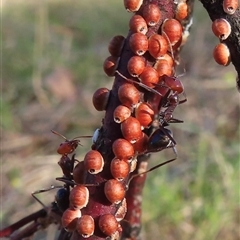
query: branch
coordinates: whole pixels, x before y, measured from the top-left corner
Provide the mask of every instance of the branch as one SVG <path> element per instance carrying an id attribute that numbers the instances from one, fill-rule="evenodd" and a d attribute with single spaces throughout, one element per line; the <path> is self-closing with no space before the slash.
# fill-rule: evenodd
<path id="1" fill-rule="evenodd" d="M 109 48 L 110 55 L 104 63 L 104 69 L 107 75 L 115 77 L 111 91 L 105 88 L 98 89 L 93 96 L 93 103 L 97 111 L 106 110 L 101 128 L 94 134 L 92 149 L 85 156 L 83 162 L 79 162 L 74 168 L 76 161 L 74 157 L 68 157 L 80 143 L 78 137 L 70 140 L 54 131 L 52 132 L 64 138 L 65 142 L 59 146 L 58 153 L 62 156 L 59 162 L 65 177 L 56 179 L 65 183 L 61 191 L 57 193 L 55 201 L 59 211 L 63 211 L 61 228 L 60 239 L 82 240 L 87 238 L 96 240 L 107 239 L 138 239 L 141 227 L 141 203 L 142 193 L 147 173 L 176 159 L 169 160 L 157 165 L 149 170 L 147 168 L 147 160 L 151 152 L 158 152 L 170 147 L 177 156 L 175 147 L 176 143 L 168 126 L 172 123 L 183 122 L 173 117 L 174 110 L 187 99 L 180 100 L 184 92 L 183 84 L 175 75 L 178 55 L 188 36 L 191 24 L 193 0 L 176 2 L 167 0 L 124 0 L 124 4 L 127 9 L 135 13 L 131 19 L 134 23 L 130 25 L 130 30 L 126 38 L 119 36 L 115 39 L 122 41 L 116 48 L 112 50 L 111 41 Z M 26 228 L 27 234 L 23 230 L 19 236 L 27 236 L 36 230 L 36 223 Z M 137 1 L 140 6 L 131 7 Z M 133 66 L 129 66 L 132 60 Z M 64 228 L 70 232 L 66 232 Z"/>
<path id="2" fill-rule="evenodd" d="M 9 238 L 12 240 L 20 240 L 31 236 L 36 232 L 39 230 L 40 223 L 36 222 L 33 222 L 27 226 L 22 230 L 17 233 Z"/>
<path id="3" fill-rule="evenodd" d="M 171 131 L 165 128 L 173 119 L 172 114 L 179 103 L 178 95 L 183 91 L 176 92 L 174 88 L 177 83 L 182 87 L 182 83 L 174 77 L 177 56 L 182 42 L 182 37 L 173 43 L 172 40 L 161 27 L 165 20 L 174 18 L 177 5 L 173 1 L 163 0 L 144 0 L 136 15 L 146 16 L 144 11 L 153 4 L 160 10 L 161 17 L 154 26 L 148 26 L 146 36 L 148 39 L 155 34 L 159 34 L 166 39 L 168 51 L 166 55 L 171 58 L 173 56 L 172 63 L 167 63 L 170 67 L 169 79 L 162 75 L 158 72 L 157 82 L 153 83 L 145 81 L 140 74 L 140 83 L 138 78 L 131 76 L 128 67 L 129 60 L 138 54 L 133 49 L 132 42 L 133 30 L 130 30 L 125 40 L 119 57 L 114 56 L 108 57 L 104 64 L 105 72 L 110 76 L 114 76 L 115 78 L 107 103 L 105 116 L 103 120 L 103 124 L 99 132 L 96 142 L 94 142 L 93 149 L 101 153 L 104 160 L 104 167 L 102 171 L 95 175 L 88 173 L 85 184 L 94 184 L 89 188 L 89 200 L 87 206 L 81 209 L 82 215 L 89 215 L 93 217 L 95 227 L 94 234 L 88 238 L 97 240 L 106 239 L 107 236 L 115 237 L 121 235 L 123 239 L 130 236 L 132 240 L 137 238 L 141 228 L 141 201 L 134 201 L 141 198 L 142 192 L 144 186 L 146 175 L 133 178 L 128 188 L 128 180 L 131 175 L 130 171 L 128 176 L 114 186 L 109 190 L 110 194 L 114 195 L 122 184 L 125 193 L 119 201 L 114 202 L 111 197 L 106 194 L 106 187 L 113 179 L 113 174 L 110 166 L 114 158 L 121 158 L 114 150 L 116 140 L 125 138 L 128 142 L 132 142 L 123 129 L 128 119 L 121 123 L 116 123 L 114 119 L 115 109 L 121 105 L 130 109 L 131 117 L 136 119 L 136 110 L 134 106 L 124 101 L 119 92 L 123 85 L 129 84 L 129 88 L 134 84 L 138 91 L 140 96 L 140 101 L 148 104 L 156 117 L 157 127 L 145 128 L 140 135 L 150 137 L 155 128 L 159 130 L 156 135 L 156 139 L 151 139 L 148 143 L 144 143 L 142 147 L 146 147 L 140 155 L 137 149 L 133 140 L 132 145 L 135 149 L 135 156 L 138 159 L 137 172 L 142 163 L 138 156 L 144 156 L 148 152 L 147 145 L 155 145 L 151 150 L 156 152 L 163 150 L 168 147 L 174 148 L 176 143 L 171 136 Z M 118 216 L 119 211 L 124 211 L 122 219 L 118 219 L 120 224 L 112 233 L 104 231 L 100 223 L 101 217 L 106 214 Z M 155 69 L 156 65 L 159 61 L 147 51 L 142 57 L 145 62 L 145 68 L 150 67 Z M 183 29 L 188 31 L 191 24 L 191 18 L 193 1 L 189 1 L 189 11 L 182 22 Z M 102 92 L 97 90 L 93 97 L 93 101 L 97 110 L 103 109 L 97 105 L 101 99 L 95 100 L 99 93 L 107 92 L 102 89 Z M 71 240 L 76 240 L 85 239 L 77 231 L 74 231 Z M 133 163 L 126 158 L 119 159 L 130 163 L 130 167 Z M 162 113 L 164 119 L 160 120 L 159 113 L 165 109 Z M 127 207 L 125 212 L 124 201 L 126 197 Z M 111 73 L 112 69 L 116 64 L 115 73 Z M 175 97 L 176 102 L 169 102 Z M 120 150 L 125 153 L 126 147 Z M 135 128 L 131 124 L 128 129 Z M 106 221 L 106 226 L 111 224 Z M 172 83 L 170 88 L 168 81 Z M 158 144 L 160 143 L 164 145 L 156 146 Z M 136 41 L 136 45 L 141 41 Z M 123 94 L 127 92 L 127 87 Z M 131 96 L 136 93 L 132 92 Z M 118 148 L 122 148 L 120 144 Z M 117 198 L 120 196 L 113 196 Z M 168 118 L 164 118 L 168 115 Z"/>
<path id="4" fill-rule="evenodd" d="M 148 175 L 145 174 L 134 177 L 130 183 L 129 188 L 126 194 L 126 198 L 127 202 L 128 210 L 122 224 L 123 228 L 122 239 L 128 239 L 126 238 L 135 239 L 139 236 L 141 230 L 141 226 L 142 204 L 142 194 L 145 183 L 145 181 L 147 176 Z M 133 173 L 134 174 L 139 173 L 140 169 L 142 173 L 143 172 L 147 171 L 148 162 L 150 155 L 143 155 L 138 158 L 138 161 L 136 169 Z"/>
<path id="5" fill-rule="evenodd" d="M 61 213 L 60 213 L 58 208 L 56 208 L 56 203 L 51 203 L 53 204 L 49 207 L 44 208 L 34 213 L 27 216 L 15 223 L 1 230 L 0 231 L 0 237 L 10 237 L 10 239 L 15 240 L 19 240 L 32 235 L 40 229 L 41 229 L 47 228 L 50 224 L 54 223 L 57 224 L 61 222 Z"/>
<path id="6" fill-rule="evenodd" d="M 9 236 L 15 231 L 19 229 L 29 223 L 33 221 L 35 221 L 39 218 L 45 218 L 47 215 L 47 211 L 44 209 L 42 209 L 26 217 L 11 225 L 5 228 L 0 231 L 0 237 L 5 237 Z"/>
<path id="7" fill-rule="evenodd" d="M 220 18 L 223 18 L 227 20 L 231 26 L 231 33 L 227 39 L 222 41 L 221 42 L 225 43 L 228 47 L 230 51 L 231 59 L 232 63 L 234 66 L 236 70 L 238 75 L 237 78 L 237 87 L 240 92 L 240 8 L 238 7 L 236 11 L 232 14 L 231 15 L 224 12 L 223 7 L 223 1 L 225 0 L 200 0 L 207 11 L 211 20 L 213 21 Z M 238 0 L 231 1 L 233 2 L 235 1 L 237 2 Z"/>

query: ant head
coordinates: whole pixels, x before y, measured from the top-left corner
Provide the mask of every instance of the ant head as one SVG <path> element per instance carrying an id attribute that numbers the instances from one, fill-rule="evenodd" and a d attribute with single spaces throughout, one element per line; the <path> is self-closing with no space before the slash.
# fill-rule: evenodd
<path id="1" fill-rule="evenodd" d="M 58 153 L 62 155 L 67 155 L 73 152 L 78 146 L 79 145 L 83 146 L 80 144 L 80 140 L 78 139 L 74 139 L 72 140 L 66 140 L 65 142 L 61 143 L 57 150 Z"/>
<path id="2" fill-rule="evenodd" d="M 60 136 L 61 137 L 67 142 L 78 141 L 76 142 L 80 143 L 80 140 L 77 138 L 92 138 L 92 136 L 78 136 L 72 139 L 73 140 L 68 140 L 66 137 L 59 133 L 54 130 L 52 130 L 50 131 L 56 135 Z"/>
<path id="3" fill-rule="evenodd" d="M 66 141 L 62 143 L 61 143 L 57 150 L 58 153 L 62 155 L 67 155 L 71 153 L 76 149 L 79 144 L 80 146 L 80 141 L 79 139 L 75 139 L 69 140 L 64 136 L 61 134 L 53 130 L 51 130 L 51 132 L 61 137 Z"/>
<path id="4" fill-rule="evenodd" d="M 76 149 L 78 145 L 79 145 L 83 146 L 80 143 L 80 139 L 77 138 L 90 138 L 93 136 L 80 136 L 76 137 L 71 140 L 69 140 L 61 134 L 53 130 L 51 130 L 51 132 L 61 137 L 66 141 L 62 143 L 61 143 L 57 150 L 58 153 L 62 155 L 67 155 L 71 153 Z"/>

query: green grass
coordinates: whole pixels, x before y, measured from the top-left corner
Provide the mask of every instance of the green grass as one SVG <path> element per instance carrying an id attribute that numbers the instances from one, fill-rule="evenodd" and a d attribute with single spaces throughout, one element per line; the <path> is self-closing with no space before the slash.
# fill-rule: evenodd
<path id="1" fill-rule="evenodd" d="M 237 239 L 239 233 L 235 228 L 237 227 L 236 214 L 239 210 L 239 151 L 235 151 L 235 153 L 230 159 L 224 152 L 225 148 L 221 144 L 216 138 L 202 134 L 199 139 L 198 146 L 193 147 L 192 151 L 196 151 L 195 161 L 191 161 L 188 171 L 183 171 L 179 174 L 172 174 L 172 172 L 180 170 L 175 168 L 181 168 L 181 165 L 174 166 L 174 165 L 157 170 L 157 173 L 150 173 L 144 193 L 143 210 L 144 208 L 143 216 L 144 230 L 147 237 L 151 239 L 152 235 L 159 234 L 164 239 L 171 239 L 172 234 L 168 231 L 177 231 L 178 237 L 172 239 L 195 239 L 199 240 L 208 239 L 224 239 L 220 236 L 226 235 L 228 239 Z M 184 159 L 184 161 L 188 161 L 192 159 Z"/>
<path id="2" fill-rule="evenodd" d="M 31 192 L 54 184 L 54 178 L 59 176 L 60 170 L 55 168 L 59 157 L 55 154 L 57 146 L 62 140 L 50 133 L 50 129 L 56 129 L 70 138 L 79 135 L 91 135 L 95 128 L 99 127 L 104 113 L 96 112 L 91 103 L 92 94 L 99 87 L 106 86 L 111 88 L 113 78 L 107 78 L 102 69 L 103 60 L 108 56 L 107 46 L 112 36 L 120 34 L 126 36 L 128 31 L 128 22 L 131 15 L 125 11 L 121 1 L 79 1 L 48 1 L 20 3 L 12 0 L 5 3 L 2 19 L 3 24 L 2 103 L 2 159 L 1 164 L 2 172 L 1 201 L 3 205 L 0 219 L 5 226 L 31 213 L 40 207 L 30 196 Z M 185 86 L 188 102 L 179 107 L 176 112 L 177 118 L 183 119 L 185 123 L 170 126 L 176 139 L 179 156 L 175 162 L 149 173 L 144 193 L 143 208 L 143 226 L 142 233 L 144 239 L 183 240 L 217 240 L 221 239 L 236 240 L 240 237 L 238 229 L 240 208 L 239 203 L 239 99 L 234 80 L 235 72 L 232 67 L 223 68 L 215 64 L 210 53 L 217 41 L 211 33 L 210 20 L 197 2 L 195 13 L 197 19 L 188 44 L 185 48 L 181 57 L 185 63 L 179 69 L 186 68 L 186 74 L 182 79 Z M 72 76 L 71 84 L 77 89 L 76 97 L 72 100 L 60 98 L 46 85 L 47 78 L 59 68 L 67 70 Z M 91 144 L 88 140 L 83 140 L 84 147 L 78 149 L 76 158 L 81 159 Z M 155 153 L 150 161 L 151 166 L 168 157 L 161 153 Z M 49 193 L 47 200 L 52 201 L 55 193 Z"/>

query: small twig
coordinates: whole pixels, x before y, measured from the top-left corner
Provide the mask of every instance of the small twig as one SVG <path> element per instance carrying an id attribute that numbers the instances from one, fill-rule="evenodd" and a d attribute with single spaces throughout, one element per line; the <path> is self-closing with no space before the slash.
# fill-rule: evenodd
<path id="1" fill-rule="evenodd" d="M 22 240 L 24 238 L 28 237 L 32 235 L 37 231 L 40 224 L 41 223 L 35 222 L 33 222 L 15 235 L 10 238 L 12 240 Z"/>
<path id="2" fill-rule="evenodd" d="M 31 221 L 35 221 L 39 218 L 43 218 L 47 216 L 47 211 L 44 209 L 42 209 L 38 211 L 25 217 L 17 222 L 1 230 L 0 231 L 0 237 L 6 237 L 10 235 L 15 231 L 27 224 L 31 222 Z"/>

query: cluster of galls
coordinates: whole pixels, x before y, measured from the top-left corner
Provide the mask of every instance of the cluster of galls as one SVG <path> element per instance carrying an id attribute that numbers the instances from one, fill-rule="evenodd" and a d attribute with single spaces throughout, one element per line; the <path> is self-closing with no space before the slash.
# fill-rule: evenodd
<path id="1" fill-rule="evenodd" d="M 231 33 L 231 26 L 227 20 L 223 18 L 221 18 L 213 21 L 212 26 L 212 30 L 214 34 L 214 35 L 218 37 L 220 41 L 220 43 L 216 45 L 213 52 L 213 56 L 216 62 L 221 65 L 228 66 L 231 61 L 229 48 L 227 46 L 224 42 L 229 36 Z M 239 0 L 223 0 L 223 9 L 225 13 L 230 15 L 234 14 L 239 5 Z"/>
<path id="2" fill-rule="evenodd" d="M 77 231 L 82 237 L 87 238 L 93 235 L 95 230 L 96 223 L 101 232 L 107 236 L 112 236 L 117 233 L 117 229 L 119 228 L 119 221 L 123 219 L 123 215 L 126 211 L 126 205 L 124 205 L 124 201 L 118 210 L 115 215 L 109 214 L 102 214 L 96 221 L 91 215 L 82 215 L 81 210 L 82 208 L 86 207 L 89 201 L 89 192 L 88 187 L 97 186 L 93 184 L 85 184 L 85 174 L 87 170 L 91 174 L 96 174 L 102 171 L 104 164 L 103 156 L 97 150 L 91 150 L 84 156 L 84 161 L 80 162 L 73 157 L 70 159 L 67 154 L 73 153 L 76 148 L 80 144 L 80 140 L 75 138 L 72 140 L 67 140 L 59 146 L 57 152 L 62 155 L 60 161 L 58 162 L 62 170 L 64 177 L 56 179 L 65 182 L 64 187 L 59 189 L 55 198 L 59 210 L 63 212 L 62 217 L 62 226 L 69 232 Z M 104 186 L 104 191 L 110 202 L 115 203 L 119 197 L 113 195 L 117 193 L 121 192 L 121 200 L 123 200 L 125 193 L 122 185 L 117 184 L 112 181 L 107 181 Z M 117 163 L 113 161 L 111 168 L 113 172 L 119 167 L 116 167 Z M 115 193 L 111 193 L 112 185 L 114 185 Z M 75 166 L 75 162 L 79 162 Z M 55 133 L 61 136 L 61 135 L 53 131 Z"/>
<path id="3" fill-rule="evenodd" d="M 159 78 L 164 75 L 171 76 L 174 63 L 174 60 L 172 55 L 172 51 L 178 48 L 182 43 L 183 30 L 180 21 L 186 18 L 188 12 L 186 1 L 182 1 L 177 5 L 175 18 L 164 20 L 158 33 L 147 36 L 149 28 L 153 27 L 163 20 L 161 17 L 161 12 L 158 6 L 154 4 L 149 4 L 143 7 L 141 11 L 142 15 L 138 14 L 133 15 L 129 22 L 129 27 L 132 34 L 129 40 L 129 44 L 132 51 L 136 56 L 133 56 L 128 62 L 127 66 L 129 73 L 132 77 L 136 77 L 144 84 L 150 87 L 155 87 L 155 84 L 159 83 Z M 108 76 L 114 76 L 120 59 L 120 55 L 125 42 L 125 37 L 117 35 L 111 40 L 108 48 L 111 55 L 104 61 L 103 69 Z M 154 66 L 149 66 L 143 56 L 148 51 L 156 61 Z M 133 8 L 130 7 L 129 1 L 125 1 L 125 7 L 130 11 L 134 11 L 131 9 L 137 9 L 137 7 Z"/>
<path id="4" fill-rule="evenodd" d="M 181 46 L 183 31 L 180 21 L 186 18 L 188 9 L 185 1 L 180 1 L 176 7 L 175 18 L 163 20 L 159 7 L 154 4 L 142 5 L 143 0 L 124 0 L 124 6 L 129 11 L 137 13 L 130 18 L 129 25 L 131 35 L 128 39 L 119 35 L 114 37 L 110 42 L 108 48 L 110 55 L 103 64 L 104 71 L 109 76 L 117 75 L 122 78 L 123 83 L 118 90 L 118 98 L 120 103 L 113 112 L 113 121 L 119 124 L 122 136 L 111 143 L 114 156 L 109 165 L 109 169 L 112 177 L 98 184 L 103 185 L 103 192 L 108 201 L 118 207 L 115 214 L 105 213 L 99 216 L 81 215 L 81 209 L 87 206 L 89 202 L 89 189 L 91 185 L 85 183 L 82 178 L 87 170 L 91 174 L 101 174 L 103 168 L 106 163 L 97 148 L 88 152 L 85 156 L 84 160 L 73 167 L 76 160 L 72 159 L 72 178 L 70 182 L 64 180 L 72 189 L 69 195 L 69 207 L 63 211 L 62 224 L 67 231 L 77 231 L 82 237 L 87 238 L 93 235 L 98 235 L 98 231 L 113 239 L 117 239 L 121 230 L 120 222 L 125 216 L 127 209 L 125 196 L 128 186 L 129 175 L 136 169 L 137 155 L 160 151 L 167 148 L 174 148 L 175 144 L 171 131 L 165 127 L 172 122 L 183 122 L 173 118 L 173 112 L 177 106 L 186 100 L 180 101 L 179 97 L 184 91 L 183 85 L 179 79 L 174 76 L 175 61 L 173 51 Z M 108 88 L 99 88 L 92 97 L 94 107 L 99 111 L 106 110 L 111 92 Z M 132 54 L 126 65 L 130 78 L 125 77 L 118 70 L 118 66 L 124 45 L 129 44 Z M 149 34 L 151 27 L 160 26 L 156 33 Z M 149 131 L 155 120 L 158 126 L 153 132 Z M 65 159 L 67 154 L 60 153 Z M 94 133 L 93 143 L 97 138 Z M 67 172 L 62 167 L 65 177 Z M 96 133 L 98 136 L 99 129 Z"/>
<path id="5" fill-rule="evenodd" d="M 83 215 L 81 213 L 81 209 L 85 207 L 88 203 L 89 199 L 89 191 L 87 187 L 81 184 L 73 187 L 70 193 L 69 198 L 69 207 L 63 212 L 62 219 L 62 225 L 67 231 L 72 232 L 76 230 L 82 237 L 87 238 L 93 235 L 96 228 L 100 229 L 103 234 L 107 236 L 111 236 L 116 235 L 118 229 L 120 228 L 119 221 L 123 219 L 122 217 L 118 219 L 118 211 L 115 215 L 109 214 L 102 214 L 96 221 L 92 216 L 87 214 Z M 119 193 L 119 186 L 113 182 L 109 180 L 105 185 L 104 190 L 107 197 L 109 195 L 112 201 L 112 196 L 108 189 L 114 187 L 115 191 Z M 122 211 L 121 207 L 119 211 Z M 97 223 L 97 227 L 96 226 Z"/>
<path id="6" fill-rule="evenodd" d="M 175 18 L 167 19 L 163 20 L 159 7 L 154 4 L 150 4 L 141 6 L 142 1 L 125 1 L 124 4 L 126 9 L 132 12 L 139 11 L 129 20 L 130 36 L 127 40 L 122 36 L 116 36 L 110 41 L 108 49 L 111 55 L 105 61 L 103 65 L 103 69 L 108 76 L 115 76 L 116 74 L 127 81 L 118 88 L 118 97 L 121 103 L 114 111 L 113 116 L 115 122 L 121 124 L 121 130 L 123 138 L 134 145 L 135 152 L 139 154 L 153 151 L 148 148 L 152 141 L 151 136 L 149 140 L 144 130 L 151 126 L 156 115 L 159 115 L 159 125 L 163 127 L 174 121 L 172 114 L 177 105 L 183 102 L 179 100 L 179 96 L 184 90 L 183 86 L 180 80 L 173 76 L 174 74 L 175 61 L 173 52 L 182 45 L 183 29 L 180 22 L 186 18 L 188 13 L 188 6 L 184 0 L 179 2 L 176 7 Z M 93 94 L 93 104 L 98 111 L 106 109 L 111 91 L 106 88 L 100 88 Z M 133 53 L 126 66 L 130 78 L 126 77 L 118 71 L 118 66 L 122 50 L 125 45 L 128 45 Z M 138 85 L 153 94 L 147 98 L 139 92 Z M 151 33 L 150 29 L 156 25 L 160 26 L 156 33 Z"/>

